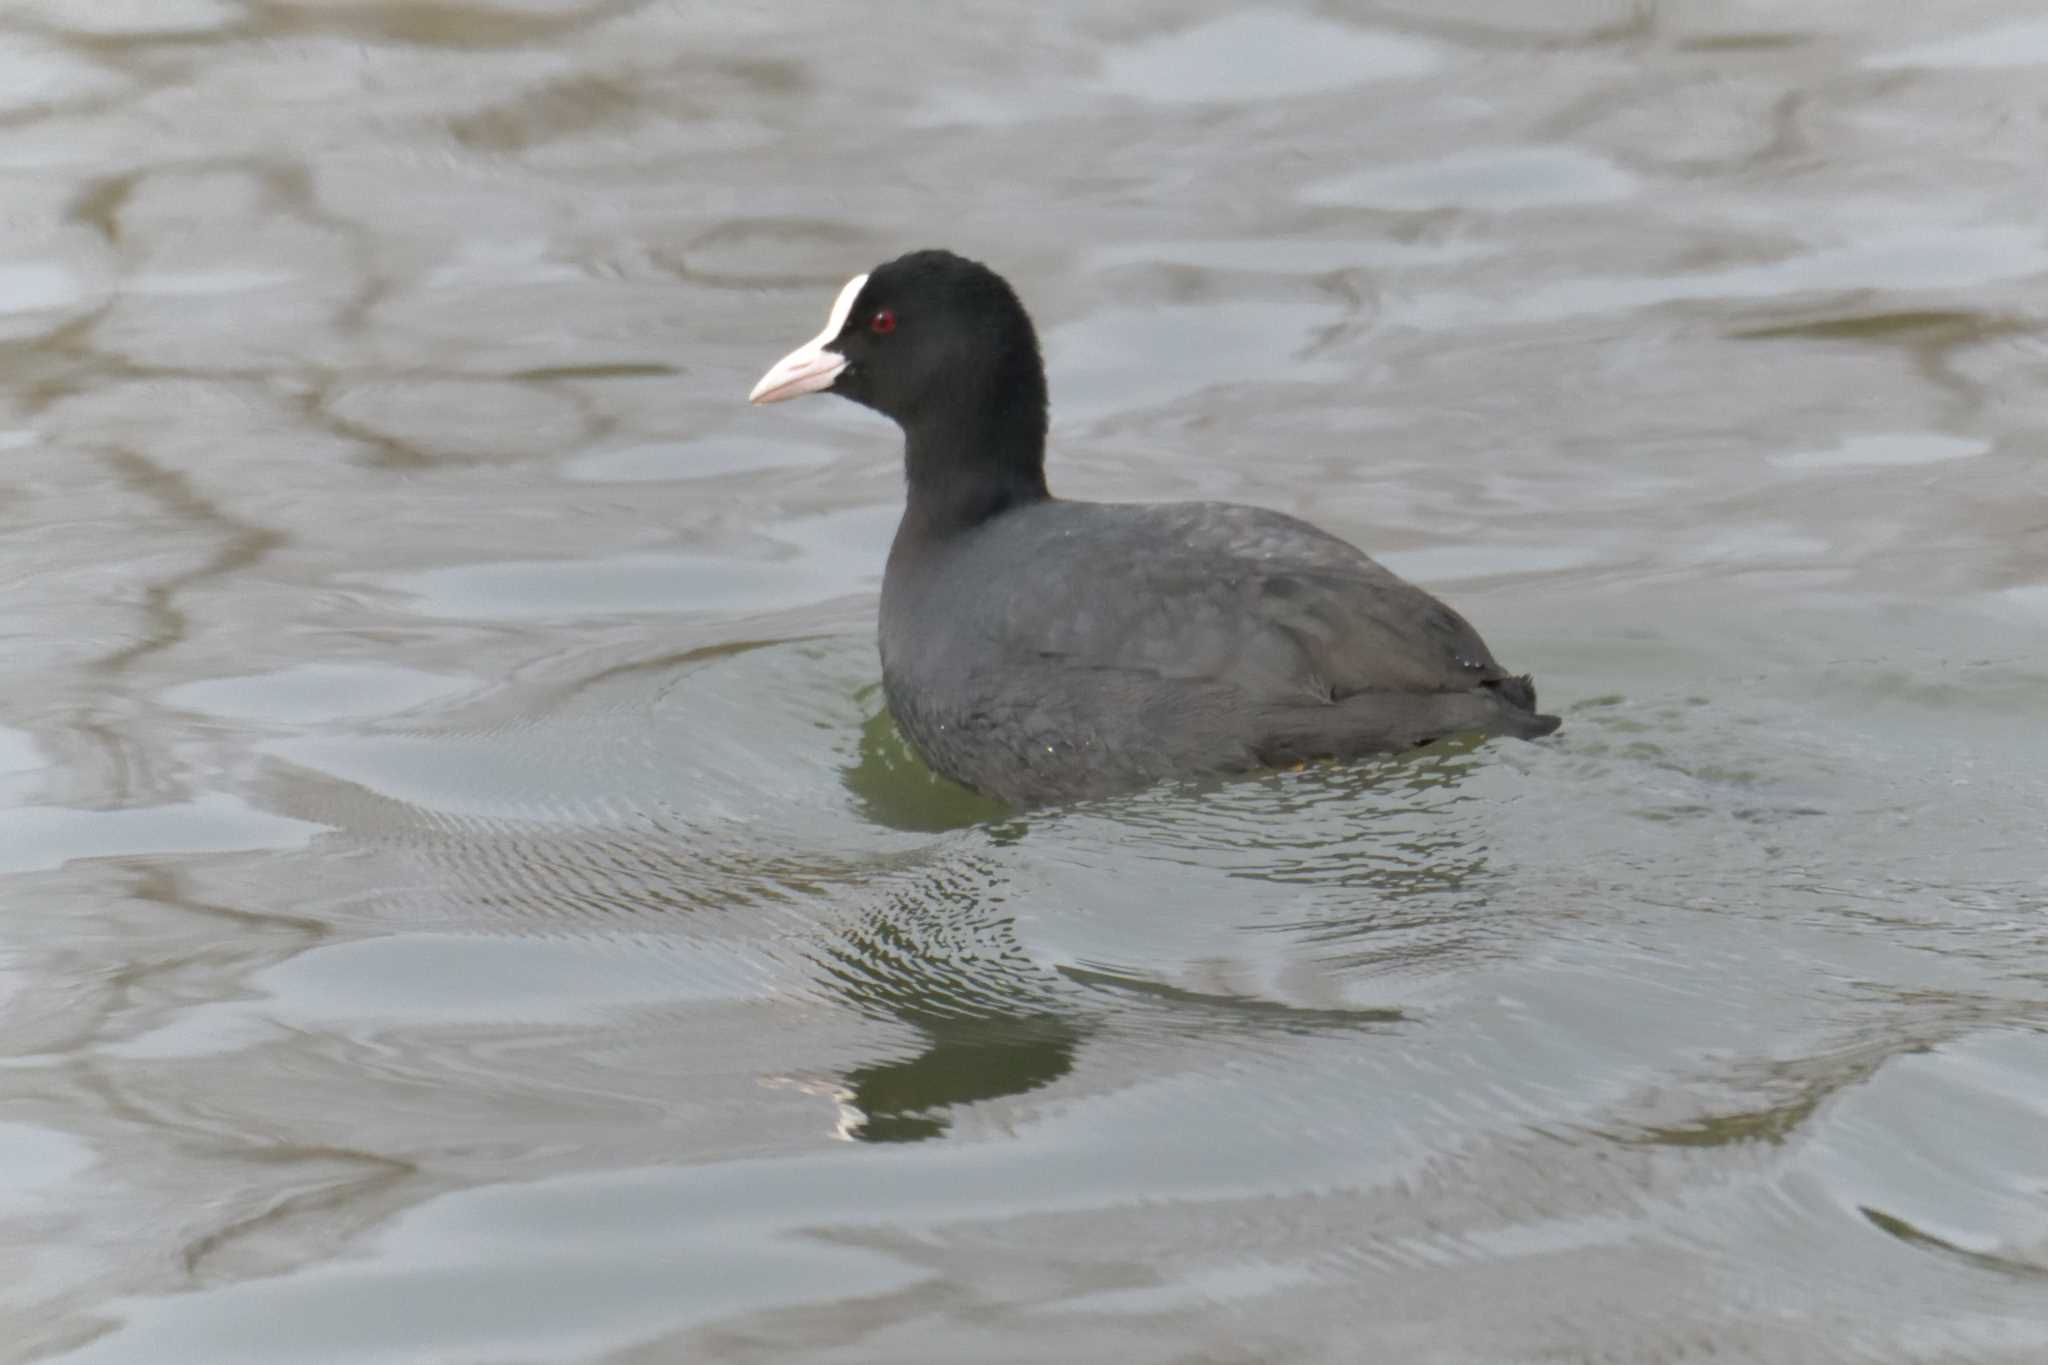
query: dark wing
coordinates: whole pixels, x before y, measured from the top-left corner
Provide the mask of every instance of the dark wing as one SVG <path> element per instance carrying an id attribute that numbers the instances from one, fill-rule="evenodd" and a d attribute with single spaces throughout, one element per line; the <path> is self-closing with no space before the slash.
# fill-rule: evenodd
<path id="1" fill-rule="evenodd" d="M 1028 583 L 1013 585 L 997 632 L 1004 652 L 1018 662 L 1056 658 L 1067 664 L 1225 682 L 1272 701 L 1326 702 L 1362 692 L 1453 692 L 1507 677 L 1472 627 L 1454 611 L 1331 535 L 1284 514 L 1228 504 L 1098 505 L 1090 511 L 1115 523 L 1084 537 L 1078 572 L 1048 592 Z M 1075 540 L 1054 534 L 1043 547 L 1048 554 L 1070 553 Z"/>

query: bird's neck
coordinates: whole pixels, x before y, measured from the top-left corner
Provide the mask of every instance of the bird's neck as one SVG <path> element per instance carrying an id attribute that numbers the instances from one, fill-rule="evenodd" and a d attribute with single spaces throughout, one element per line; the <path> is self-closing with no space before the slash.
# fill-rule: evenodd
<path id="1" fill-rule="evenodd" d="M 938 537 L 974 527 L 1009 509 L 1050 499 L 1043 468 L 1046 431 L 1045 388 L 1041 377 L 1035 383 L 1019 382 L 997 385 L 994 395 L 964 393 L 905 427 L 906 511 L 901 531 L 921 538 Z"/>

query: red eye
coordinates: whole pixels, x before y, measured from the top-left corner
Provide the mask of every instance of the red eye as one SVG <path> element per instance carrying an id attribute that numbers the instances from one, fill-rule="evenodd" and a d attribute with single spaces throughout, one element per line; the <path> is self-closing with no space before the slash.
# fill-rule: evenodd
<path id="1" fill-rule="evenodd" d="M 882 309 L 874 314 L 870 321 L 870 328 L 875 333 L 884 335 L 894 331 L 897 324 L 896 317 L 892 310 Z"/>

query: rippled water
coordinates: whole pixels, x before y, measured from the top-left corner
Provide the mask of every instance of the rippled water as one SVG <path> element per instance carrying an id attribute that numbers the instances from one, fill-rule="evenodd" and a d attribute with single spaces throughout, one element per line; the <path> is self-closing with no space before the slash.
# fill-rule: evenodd
<path id="1" fill-rule="evenodd" d="M 843 1361 L 2039 1362 L 2048 1354 L 2048 465 L 2044 463 L 2048 22 L 2018 0 L 1917 7 L 1653 0 L 1396 0 L 1351 7 L 709 5 L 547 0 L 12 0 L 0 14 L 0 668 L 0 1358 L 91 1363 Z M 881 715 L 871 617 L 901 487 L 893 432 L 847 403 L 748 410 L 743 393 L 859 269 L 932 243 L 988 258 L 1034 305 L 1054 373 L 1054 487 L 1078 497 L 1227 497 L 1307 513 L 1451 598 L 1567 719 L 1557 738 L 1248 779 L 1015 818 L 926 777 Z"/>

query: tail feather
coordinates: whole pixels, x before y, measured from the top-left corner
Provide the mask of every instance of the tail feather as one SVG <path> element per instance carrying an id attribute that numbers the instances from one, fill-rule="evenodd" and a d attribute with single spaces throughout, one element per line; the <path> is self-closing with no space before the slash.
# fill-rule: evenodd
<path id="1" fill-rule="evenodd" d="M 1354 756 L 1407 749 L 1458 734 L 1503 735 L 1531 740 L 1559 729 L 1561 718 L 1534 712 L 1535 690 L 1530 677 L 1505 678 L 1472 691 L 1452 693 L 1357 693 L 1331 706 L 1289 708 L 1273 718 L 1274 724 L 1259 748 L 1262 763 L 1277 765 L 1310 758 Z"/>
<path id="2" fill-rule="evenodd" d="M 1521 738 L 1531 739 L 1550 734 L 1561 726 L 1561 717 L 1536 713 L 1537 695 L 1532 676 L 1524 674 L 1500 679 L 1487 685 L 1500 700 L 1504 714 L 1501 732 Z"/>

